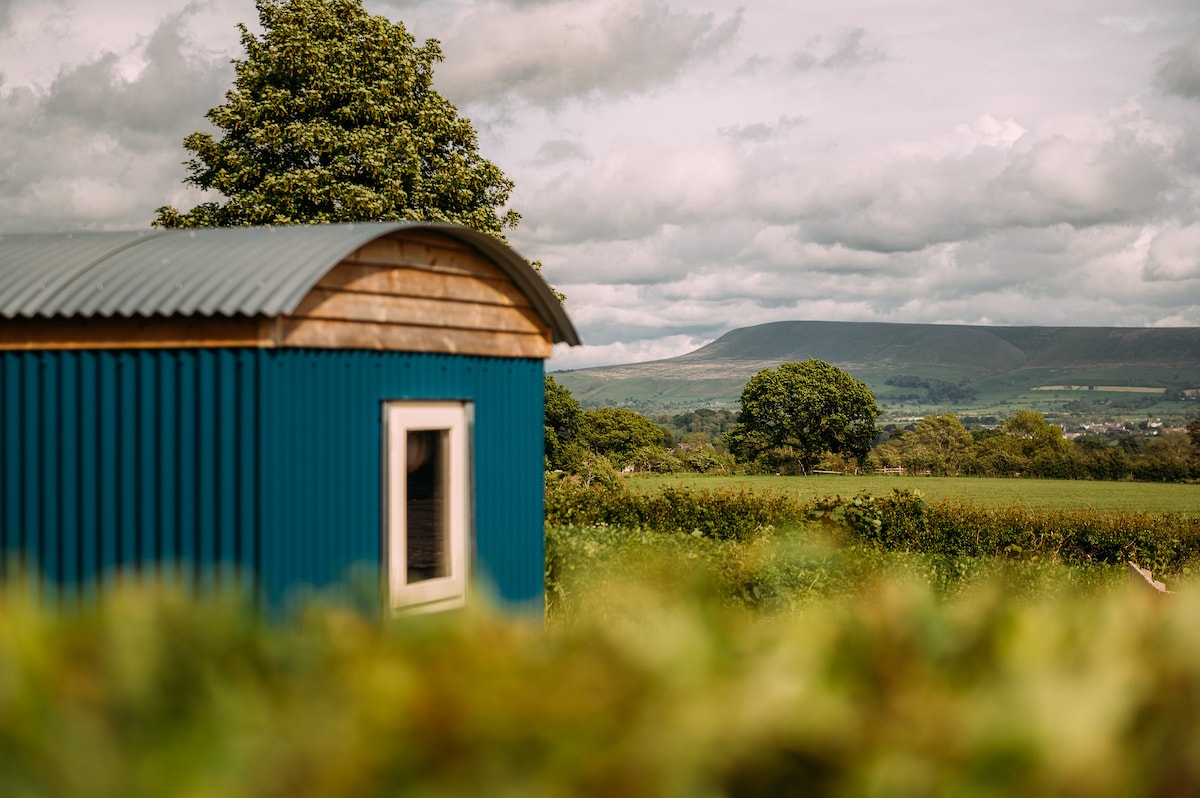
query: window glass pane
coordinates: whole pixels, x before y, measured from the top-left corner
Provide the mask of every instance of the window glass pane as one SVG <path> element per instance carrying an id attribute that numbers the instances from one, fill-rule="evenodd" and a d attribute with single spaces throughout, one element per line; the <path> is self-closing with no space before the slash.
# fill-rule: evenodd
<path id="1" fill-rule="evenodd" d="M 447 496 L 447 462 L 448 430 L 408 430 L 406 447 L 407 465 L 406 549 L 407 582 L 412 583 L 447 577 L 450 572 L 448 551 Z"/>

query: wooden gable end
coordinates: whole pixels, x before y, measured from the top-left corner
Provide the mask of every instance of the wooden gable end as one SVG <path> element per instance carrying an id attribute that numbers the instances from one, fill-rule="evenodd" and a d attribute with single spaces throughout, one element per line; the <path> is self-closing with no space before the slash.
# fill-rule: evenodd
<path id="1" fill-rule="evenodd" d="M 440 235 L 423 233 L 388 237 L 371 242 L 341 262 L 318 282 L 293 313 L 275 320 L 272 336 L 278 346 L 416 351 L 510 357 L 549 358 L 553 339 L 549 325 L 537 314 L 526 297 L 501 270 L 469 248 Z"/>

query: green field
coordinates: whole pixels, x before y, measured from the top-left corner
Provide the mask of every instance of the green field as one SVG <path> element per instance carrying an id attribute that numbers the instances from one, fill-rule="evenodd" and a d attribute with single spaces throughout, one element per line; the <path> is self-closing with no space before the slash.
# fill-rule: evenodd
<path id="1" fill-rule="evenodd" d="M 780 492 L 806 499 L 816 496 L 836 495 L 851 496 L 863 491 L 876 495 L 884 495 L 895 489 L 919 490 L 927 500 L 964 499 L 981 505 L 1006 506 L 1014 503 L 1065 510 L 1077 509 L 1114 510 L 1122 509 L 1134 512 L 1180 513 L 1192 516 L 1200 515 L 1200 485 L 1153 483 L 953 477 L 912 477 L 884 475 L 855 476 L 819 475 L 809 477 L 729 476 L 679 474 L 675 475 L 634 475 L 625 480 L 631 490 L 653 491 L 667 484 L 713 490 L 729 489 Z"/>

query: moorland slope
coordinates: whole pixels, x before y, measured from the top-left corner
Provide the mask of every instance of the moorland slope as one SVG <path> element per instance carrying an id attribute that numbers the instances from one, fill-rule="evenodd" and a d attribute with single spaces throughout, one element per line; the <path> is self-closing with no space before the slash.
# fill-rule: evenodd
<path id="1" fill-rule="evenodd" d="M 832 363 L 870 385 L 886 410 L 897 411 L 1001 409 L 1010 404 L 1046 409 L 1085 399 L 1100 406 L 1133 395 L 1145 407 L 1148 398 L 1169 390 L 1172 397 L 1200 388 L 1200 328 L 1022 327 L 806 321 L 782 321 L 737 329 L 690 353 L 658 361 L 558 372 L 553 376 L 586 405 L 619 404 L 650 410 L 735 402 L 745 381 L 760 369 L 812 357 Z"/>

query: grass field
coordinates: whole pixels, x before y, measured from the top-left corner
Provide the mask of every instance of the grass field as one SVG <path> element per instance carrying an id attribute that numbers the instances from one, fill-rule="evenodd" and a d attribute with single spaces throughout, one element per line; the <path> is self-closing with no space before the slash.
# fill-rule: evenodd
<path id="1" fill-rule="evenodd" d="M 1123 482 L 952 477 L 911 477 L 884 475 L 853 476 L 819 475 L 809 477 L 731 476 L 678 474 L 674 475 L 635 475 L 627 478 L 626 483 L 631 490 L 654 491 L 668 484 L 713 490 L 729 489 L 780 492 L 806 499 L 816 496 L 836 495 L 851 496 L 863 491 L 876 495 L 884 495 L 895 489 L 918 489 L 930 501 L 945 499 L 966 499 L 980 505 L 1006 506 L 1014 503 L 1065 510 L 1084 509 L 1179 513 L 1194 516 L 1200 515 L 1200 485 Z"/>

